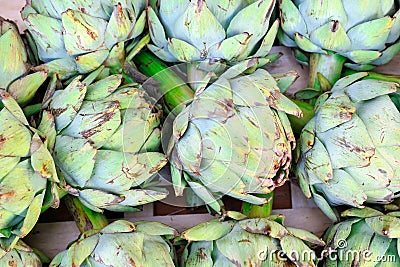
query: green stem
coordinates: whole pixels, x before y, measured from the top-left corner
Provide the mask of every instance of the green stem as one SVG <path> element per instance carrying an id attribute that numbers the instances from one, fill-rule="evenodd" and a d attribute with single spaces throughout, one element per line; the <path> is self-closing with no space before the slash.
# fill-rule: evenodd
<path id="1" fill-rule="evenodd" d="M 68 209 L 73 217 L 76 224 L 81 233 L 84 233 L 91 230 L 99 231 L 103 228 L 108 225 L 107 218 L 102 214 L 93 211 L 84 206 L 77 197 L 75 197 L 68 195 L 63 198 Z"/>
<path id="2" fill-rule="evenodd" d="M 193 99 L 194 93 L 192 89 L 172 70 L 166 65 L 156 57 L 146 52 L 139 52 L 133 60 L 140 72 L 153 79 L 159 82 L 158 90 L 162 93 L 166 104 L 169 110 L 172 110 L 176 115 L 183 109 L 183 105 L 189 102 Z"/>
<path id="3" fill-rule="evenodd" d="M 368 72 L 368 76 L 367 76 L 363 79 L 372 79 L 384 81 L 388 82 L 392 82 L 399 83 L 400 85 L 400 75 L 384 74 L 373 72 Z M 352 70 L 346 70 L 343 74 L 343 76 L 346 76 L 354 74 L 359 72 Z"/>
<path id="4" fill-rule="evenodd" d="M 265 218 L 271 215 L 272 214 L 273 198 L 274 193 L 272 192 L 268 194 L 259 194 L 255 195 L 258 197 L 262 197 L 266 199 L 269 199 L 268 203 L 260 206 L 258 205 L 251 204 L 246 202 L 243 202 L 242 207 L 242 213 L 248 217 L 249 218 Z"/>
<path id="5" fill-rule="evenodd" d="M 324 83 L 325 82 L 324 78 L 329 82 L 331 86 L 338 80 L 340 79 L 342 70 L 346 60 L 347 59 L 337 54 L 328 51 L 327 54 L 313 53 L 310 57 L 310 65 L 309 76 L 308 87 L 317 89 L 321 89 L 322 91 L 326 91 Z"/>
<path id="6" fill-rule="evenodd" d="M 314 117 L 314 106 L 308 103 L 298 100 L 291 100 L 302 110 L 303 114 L 304 115 L 300 118 L 292 115 L 288 115 L 293 131 L 297 134 L 300 134 L 305 125 Z"/>
<path id="7" fill-rule="evenodd" d="M 36 104 L 28 106 L 27 105 L 24 109 L 23 107 L 23 111 L 26 117 L 29 117 L 39 113 L 40 112 L 42 108 L 42 104 L 38 103 L 40 104 Z"/>

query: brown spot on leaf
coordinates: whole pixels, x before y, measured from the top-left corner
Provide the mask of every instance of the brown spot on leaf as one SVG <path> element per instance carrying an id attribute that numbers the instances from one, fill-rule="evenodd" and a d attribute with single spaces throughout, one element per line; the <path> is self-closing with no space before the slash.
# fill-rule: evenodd
<path id="1" fill-rule="evenodd" d="M 0 147 L 2 147 L 7 140 L 7 139 L 4 135 L 0 134 Z"/>
<path id="2" fill-rule="evenodd" d="M 338 30 L 339 26 L 339 21 L 335 20 L 333 22 L 332 20 L 331 30 L 332 32 L 336 32 Z"/>

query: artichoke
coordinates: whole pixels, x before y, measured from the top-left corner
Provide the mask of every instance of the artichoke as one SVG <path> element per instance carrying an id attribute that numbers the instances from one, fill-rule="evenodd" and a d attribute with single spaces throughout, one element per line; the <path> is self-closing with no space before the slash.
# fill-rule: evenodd
<path id="1" fill-rule="evenodd" d="M 53 149 L 53 156 L 62 178 L 65 189 L 69 193 L 78 197 L 88 208 L 99 212 L 105 209 L 115 211 L 135 211 L 134 207 L 164 198 L 167 194 L 156 189 L 151 181 L 153 177 L 166 163 L 165 155 L 158 152 L 160 141 L 160 118 L 162 113 L 156 105 L 154 99 L 150 98 L 137 84 L 129 84 L 122 86 L 123 78 L 120 74 L 103 77 L 104 67 L 101 67 L 81 81 L 82 77 L 76 77 L 62 90 L 56 90 L 50 101 L 49 110 L 44 113 L 39 129 L 45 133 Z"/>
<path id="2" fill-rule="evenodd" d="M 310 60 L 310 67 L 316 70 L 311 72 L 310 87 L 315 87 L 314 80 L 318 79 L 317 72 L 321 74 L 333 85 L 340 77 L 341 69 L 345 62 L 345 66 L 357 70 L 370 70 L 376 66 L 389 62 L 400 50 L 400 14 L 394 0 L 372 0 L 368 1 L 362 0 L 345 1 L 339 0 L 294 0 L 281 0 L 279 5 L 281 16 L 281 29 L 278 34 L 278 38 L 284 46 L 299 48 L 303 51 L 312 53 Z"/>
<path id="3" fill-rule="evenodd" d="M 173 260 L 173 250 L 169 244 L 168 239 L 173 237 L 177 234 L 175 230 L 163 224 L 154 222 L 144 222 L 144 221 L 133 223 L 121 220 L 112 223 L 96 233 L 90 235 L 84 234 L 65 251 L 58 254 L 51 263 L 49 267 L 63 266 L 61 267 L 96 266 L 149 266 L 163 266 L 170 267 L 175 266 Z"/>
<path id="4" fill-rule="evenodd" d="M 353 208 L 342 213 L 343 216 L 350 218 L 332 226 L 327 231 L 324 238 L 327 244 L 325 251 L 327 255 L 323 266 L 342 266 L 346 267 L 357 266 L 369 267 L 378 266 L 384 266 L 391 267 L 400 265 L 400 233 L 399 229 L 400 223 L 400 212 L 392 212 L 385 214 L 377 210 L 370 208 L 359 209 Z"/>
<path id="5" fill-rule="evenodd" d="M 6 247 L 9 247 L 9 243 L 5 240 L 0 240 L 0 267 L 11 267 L 9 266 L 18 267 L 42 267 L 42 261 L 40 256 L 34 252 L 35 251 L 26 244 L 20 240 L 16 244 L 13 249 L 9 251 Z"/>
<path id="6" fill-rule="evenodd" d="M 162 60 L 170 62 L 187 62 L 204 61 L 214 63 L 219 61 L 233 63 L 251 58 L 259 58 L 259 65 L 267 64 L 269 60 L 265 58 L 269 52 L 275 39 L 279 25 L 278 19 L 269 29 L 270 18 L 275 5 L 275 0 L 263 0 L 251 1 L 241 0 L 233 1 L 225 0 L 221 1 L 191 0 L 161 0 L 158 14 L 149 6 L 148 11 L 148 21 L 150 34 L 153 44 L 149 44 L 148 48 Z"/>
<path id="7" fill-rule="evenodd" d="M 125 58 L 126 46 L 142 33 L 147 18 L 143 11 L 146 0 L 107 1 L 103 0 L 94 2 L 81 0 L 75 1 L 51 0 L 29 0 L 22 11 L 22 16 L 28 29 L 36 43 L 40 60 L 48 63 L 38 69 L 43 69 L 57 73 L 63 78 L 72 76 L 78 73 L 88 73 L 105 64 L 114 72 L 120 72 Z"/>
<path id="8" fill-rule="evenodd" d="M 297 167 L 297 172 L 302 190 L 307 197 L 313 196 L 315 201 L 327 216 L 333 220 L 337 220 L 337 213 L 329 206 L 344 205 L 362 208 L 365 203 L 390 203 L 400 191 L 400 126 L 399 84 L 375 80 L 360 80 L 368 75 L 368 73 L 358 73 L 341 79 L 333 87 L 331 93 L 322 95 L 317 101 L 316 113 L 302 131 L 299 143 L 301 154 Z"/>
<path id="9" fill-rule="evenodd" d="M 0 88 L 6 89 L 7 92 L 17 101 L 19 105 L 24 106 L 30 102 L 41 85 L 43 84 L 47 77 L 47 72 L 41 71 L 29 74 L 29 70 L 31 63 L 29 60 L 28 53 L 22 38 L 16 25 L 14 22 L 0 18 Z"/>
<path id="10" fill-rule="evenodd" d="M 4 90 L 0 89 L 0 96 L 1 102 L 4 107 L 0 111 L 0 213 L 0 238 L 11 238 L 10 246 L 12 247 L 18 239 L 27 235 L 32 229 L 36 223 L 41 212 L 42 204 L 58 206 L 58 196 L 56 186 L 58 179 L 54 162 L 47 147 L 48 141 L 43 139 L 41 133 L 30 126 L 22 110 L 14 99 Z"/>
<path id="11" fill-rule="evenodd" d="M 182 237 L 189 242 L 185 248 L 182 259 L 182 266 L 192 267 L 202 266 L 206 267 L 219 266 L 302 266 L 316 266 L 316 260 L 314 251 L 310 247 L 310 243 L 319 246 L 323 246 L 324 242 L 316 236 L 304 230 L 290 227 L 285 227 L 283 224 L 284 217 L 281 215 L 273 215 L 267 218 L 262 218 L 246 219 L 238 221 L 233 220 L 229 221 L 222 221 L 214 220 L 200 224 L 182 233 Z"/>
<path id="12" fill-rule="evenodd" d="M 188 184 L 193 191 L 207 204 L 217 212 L 221 212 L 221 207 L 217 200 L 222 195 L 227 195 L 257 205 L 266 204 L 266 199 L 256 194 L 268 194 L 287 180 L 295 141 L 290 125 L 287 114 L 301 116 L 301 110 L 291 101 L 281 93 L 276 80 L 266 70 L 260 69 L 249 75 L 241 76 L 241 73 L 251 66 L 245 61 L 227 70 L 217 81 L 206 87 L 207 82 L 196 92 L 193 101 L 174 119 L 172 134 L 167 151 L 171 165 L 173 183 L 176 195 L 182 195 L 184 186 Z"/>

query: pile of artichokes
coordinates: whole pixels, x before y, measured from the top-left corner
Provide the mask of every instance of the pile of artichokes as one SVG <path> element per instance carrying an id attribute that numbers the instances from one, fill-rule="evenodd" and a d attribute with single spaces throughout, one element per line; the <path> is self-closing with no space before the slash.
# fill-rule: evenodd
<path id="1" fill-rule="evenodd" d="M 393 0 L 216 0 L 100 0 L 27 0 L 20 14 L 28 30 L 22 34 L 15 23 L 0 17 L 0 266 L 116 266 L 298 266 L 400 266 L 400 76 L 370 72 L 377 66 L 389 63 L 400 51 L 400 2 Z M 333 223 L 321 238 L 305 230 L 285 225 L 283 215 L 271 213 L 274 190 L 290 179 L 310 198 Z M 159 222 L 116 220 L 110 223 L 105 214 L 140 211 L 147 203 L 182 199 L 189 206 L 204 205 L 216 219 L 179 231 Z M 80 237 L 52 259 L 22 240 L 32 232 L 42 213 L 58 207 L 64 201 L 81 233 Z M 293 71 L 271 74 L 264 67 L 271 63 L 284 65 L 272 45 L 288 46 L 298 62 L 308 67 L 308 86 L 293 94 L 290 89 L 299 76 Z M 243 202 L 242 211 L 227 210 L 225 204 L 234 198 Z"/>

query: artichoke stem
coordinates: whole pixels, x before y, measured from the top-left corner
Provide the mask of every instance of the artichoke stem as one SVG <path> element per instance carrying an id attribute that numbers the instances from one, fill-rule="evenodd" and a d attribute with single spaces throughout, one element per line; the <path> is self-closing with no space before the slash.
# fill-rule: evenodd
<path id="1" fill-rule="evenodd" d="M 259 194 L 255 195 L 258 197 L 262 197 L 266 199 L 269 199 L 268 203 L 265 204 L 260 206 L 261 205 L 255 205 L 250 203 L 244 202 L 243 201 L 242 208 L 242 213 L 249 218 L 264 218 L 268 217 L 272 214 L 273 198 L 273 192 L 272 192 L 268 194 Z"/>
<path id="2" fill-rule="evenodd" d="M 320 89 L 323 91 L 328 91 L 323 87 L 325 87 L 322 83 L 318 74 L 319 73 L 329 82 L 331 86 L 339 80 L 341 76 L 341 74 L 346 58 L 338 54 L 328 51 L 327 54 L 313 53 L 310 57 L 310 61 L 309 66 L 310 64 L 308 87 L 311 88 Z"/>
<path id="3" fill-rule="evenodd" d="M 91 230 L 99 231 L 103 228 L 108 225 L 107 218 L 102 214 L 93 211 L 84 206 L 77 197 L 74 197 L 70 195 L 64 196 L 65 203 L 69 211 L 73 217 L 76 224 L 81 233 L 84 233 Z"/>
<path id="4" fill-rule="evenodd" d="M 183 110 L 185 104 L 192 101 L 194 94 L 193 90 L 172 70 L 166 65 L 156 57 L 146 52 L 141 52 L 135 56 L 133 60 L 139 70 L 140 71 L 147 76 L 159 82 L 158 91 L 162 94 L 166 104 L 169 110 L 170 110 L 175 114 L 181 113 L 179 112 Z"/>

